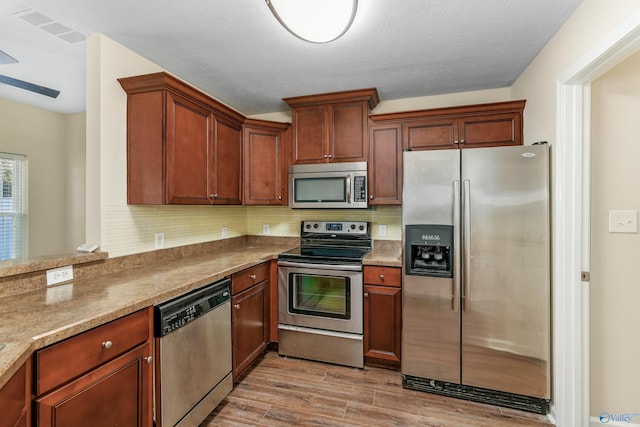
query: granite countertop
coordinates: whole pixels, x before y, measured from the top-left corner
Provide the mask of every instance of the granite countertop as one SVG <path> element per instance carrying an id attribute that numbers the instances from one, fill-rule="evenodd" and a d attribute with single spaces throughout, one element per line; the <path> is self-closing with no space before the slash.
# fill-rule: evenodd
<path id="1" fill-rule="evenodd" d="M 398 241 L 376 241 L 374 243 L 373 250 L 364 257 L 363 262 L 364 265 L 373 265 L 395 267 L 402 267 L 402 258 L 401 243 Z"/>
<path id="2" fill-rule="evenodd" d="M 131 313 L 179 295 L 265 261 L 276 259 L 278 254 L 292 248 L 291 244 L 281 242 L 272 244 L 245 245 L 238 247 L 216 249 L 208 253 L 160 262 L 90 278 L 75 280 L 70 283 L 32 290 L 22 293 L 0 297 L 0 311 L 2 318 L 0 325 L 0 343 L 5 347 L 0 349 L 0 388 L 4 385 L 34 351 Z M 384 242 L 374 246 L 374 250 L 363 259 L 364 265 L 401 266 L 400 242 Z"/>
<path id="3" fill-rule="evenodd" d="M 0 351 L 0 388 L 4 385 L 34 351 L 141 309 L 171 298 L 260 263 L 276 258 L 278 253 L 289 250 L 291 245 L 267 245 L 245 246 L 238 248 L 217 250 L 205 255 L 194 256 L 122 271 L 88 279 L 75 280 L 70 283 L 30 291 L 0 298 L 0 311 L 2 318 L 0 325 L 0 341 L 4 346 Z"/>

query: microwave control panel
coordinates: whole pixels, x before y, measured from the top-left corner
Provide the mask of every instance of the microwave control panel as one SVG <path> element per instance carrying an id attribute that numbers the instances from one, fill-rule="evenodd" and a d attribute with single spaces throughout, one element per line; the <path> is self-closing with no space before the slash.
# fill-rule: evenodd
<path id="1" fill-rule="evenodd" d="M 354 187 L 353 185 L 354 190 L 353 201 L 356 202 L 367 202 L 366 176 L 353 176 L 354 183 Z"/>

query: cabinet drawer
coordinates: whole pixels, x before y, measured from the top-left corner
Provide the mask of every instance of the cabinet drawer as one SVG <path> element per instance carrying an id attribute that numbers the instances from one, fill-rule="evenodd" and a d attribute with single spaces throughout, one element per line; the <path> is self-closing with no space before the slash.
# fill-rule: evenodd
<path id="1" fill-rule="evenodd" d="M 401 268 L 393 267 L 364 266 L 364 283 L 366 284 L 381 285 L 386 286 L 401 287 Z"/>
<path id="2" fill-rule="evenodd" d="M 91 330 L 36 352 L 36 395 L 40 395 L 114 358 L 149 339 L 151 328 L 151 309 L 145 309 Z"/>
<path id="3" fill-rule="evenodd" d="M 232 294 L 234 295 L 244 290 L 269 278 L 269 262 L 266 262 L 239 272 L 232 275 Z"/>

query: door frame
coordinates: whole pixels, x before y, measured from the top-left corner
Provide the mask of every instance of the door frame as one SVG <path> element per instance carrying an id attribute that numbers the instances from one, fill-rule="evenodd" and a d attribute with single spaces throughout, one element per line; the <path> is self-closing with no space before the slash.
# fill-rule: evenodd
<path id="1" fill-rule="evenodd" d="M 553 398 L 550 414 L 558 426 L 580 426 L 597 425 L 598 420 L 590 417 L 590 291 L 587 280 L 582 280 L 581 273 L 590 270 L 590 228 L 591 96 L 590 83 L 640 50 L 640 10 L 632 15 L 558 77 L 556 90 L 557 126 L 556 141 L 563 141 L 553 147 L 552 160 L 553 187 L 552 191 L 553 245 L 553 342 Z"/>

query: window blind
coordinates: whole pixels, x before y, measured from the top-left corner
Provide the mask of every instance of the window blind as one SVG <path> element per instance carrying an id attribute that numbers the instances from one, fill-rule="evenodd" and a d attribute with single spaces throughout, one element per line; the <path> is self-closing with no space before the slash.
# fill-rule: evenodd
<path id="1" fill-rule="evenodd" d="M 26 256 L 26 234 L 27 230 L 26 207 L 27 200 L 26 193 L 26 157 L 22 155 L 4 153 L 0 152 L 0 181 L 1 185 L 0 192 L 0 260 L 7 260 L 19 258 Z"/>

